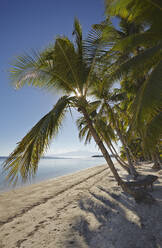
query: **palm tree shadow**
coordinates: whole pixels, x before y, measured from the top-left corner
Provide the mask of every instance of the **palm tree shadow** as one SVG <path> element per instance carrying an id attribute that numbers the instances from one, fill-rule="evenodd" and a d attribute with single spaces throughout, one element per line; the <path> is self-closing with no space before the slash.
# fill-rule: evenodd
<path id="1" fill-rule="evenodd" d="M 157 205 L 153 206 L 148 206 L 143 204 L 139 205 L 135 204 L 132 198 L 125 197 L 124 193 L 120 195 L 115 193 L 111 193 L 106 189 L 102 187 L 99 187 L 99 191 L 96 193 L 90 192 L 89 196 L 82 199 L 78 201 L 79 208 L 83 211 L 83 214 L 76 217 L 74 217 L 72 227 L 69 233 L 73 233 L 73 238 L 74 242 L 72 246 L 66 243 L 64 247 L 71 247 L 82 248 L 86 247 L 93 248 L 107 248 L 111 247 L 116 248 L 131 248 L 129 247 L 138 248 L 146 247 L 149 248 L 155 248 L 162 247 L 162 239 L 160 239 L 161 226 L 157 224 L 157 219 L 153 218 L 153 216 L 162 216 L 162 207 Z M 158 189 L 162 191 L 162 188 Z"/>

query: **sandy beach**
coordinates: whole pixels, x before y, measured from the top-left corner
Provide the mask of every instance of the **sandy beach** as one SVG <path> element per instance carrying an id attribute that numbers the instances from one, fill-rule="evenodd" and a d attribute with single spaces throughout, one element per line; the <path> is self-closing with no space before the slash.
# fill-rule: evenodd
<path id="1" fill-rule="evenodd" d="M 75 247 L 78 248 L 128 248 L 162 248 L 162 171 L 155 172 L 151 170 L 151 165 L 144 165 L 139 167 L 138 171 L 142 174 L 153 174 L 158 175 L 158 179 L 155 184 L 154 191 L 150 193 L 157 199 L 154 205 L 137 204 L 132 198 L 121 191 L 107 166 L 103 165 L 88 169 L 69 175 L 28 186 L 8 192 L 0 194 L 0 248 L 27 248 L 65 248 Z M 125 172 L 118 167 L 119 172 L 122 177 L 126 178 Z"/>

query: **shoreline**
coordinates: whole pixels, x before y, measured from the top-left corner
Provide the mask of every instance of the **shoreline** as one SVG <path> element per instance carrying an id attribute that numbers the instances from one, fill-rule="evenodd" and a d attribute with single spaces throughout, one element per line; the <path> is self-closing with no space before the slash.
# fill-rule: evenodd
<path id="1" fill-rule="evenodd" d="M 91 167 L 85 168 L 75 172 L 70 172 L 64 175 L 58 176 L 51 178 L 46 179 L 39 181 L 33 182 L 25 184 L 21 183 L 23 184 L 19 185 L 16 187 L 13 186 L 12 188 L 8 188 L 1 190 L 0 188 L 0 195 L 4 193 L 7 193 L 11 191 L 15 191 L 19 189 L 22 189 L 26 187 L 32 186 L 43 183 L 48 183 L 48 181 L 59 179 L 63 177 L 70 176 L 74 175 L 75 174 L 79 173 L 83 171 L 87 171 L 85 170 L 96 168 L 94 167 L 107 166 L 104 164 L 100 164 L 102 165 L 95 165 Z"/>
<path id="2" fill-rule="evenodd" d="M 0 169 L 0 194 L 4 192 L 8 192 L 12 190 L 16 190 L 22 187 L 24 187 L 32 185 L 43 182 L 48 180 L 57 178 L 75 173 L 86 169 L 91 168 L 105 164 L 105 160 L 101 161 L 94 160 L 96 161 L 91 160 L 91 161 L 87 163 L 87 158 L 83 157 L 83 164 L 81 161 L 80 163 L 73 158 L 73 159 L 72 163 L 65 163 L 69 165 L 67 166 L 61 163 L 59 164 L 54 160 L 44 159 L 48 161 L 44 161 L 47 162 L 42 164 L 40 162 L 39 167 L 39 168 L 35 176 L 26 182 L 24 183 L 20 180 L 19 179 L 15 187 L 11 185 L 9 185 L 5 179 L 5 175 L 3 175 L 1 171 L 1 166 Z M 59 159 L 60 162 L 63 159 Z M 1 165 L 3 163 L 0 163 L 0 167 Z"/>
<path id="3" fill-rule="evenodd" d="M 90 168 L 84 169 L 80 171 L 73 173 L 68 174 L 54 178 L 49 179 L 36 183 L 28 185 L 24 185 L 24 186 L 18 188 L 12 189 L 8 191 L 0 193 L 0 225 L 8 222 L 8 220 L 12 219 L 16 216 L 20 215 L 22 212 L 27 211 L 32 208 L 32 207 L 40 204 L 62 193 L 70 188 L 71 188 L 81 183 L 105 170 L 108 168 L 106 165 L 98 165 L 100 166 L 95 166 Z M 65 185 L 63 186 L 58 186 L 62 183 L 64 182 L 66 181 Z M 17 198 L 21 198 L 20 203 L 15 199 Z M 38 190 L 39 194 L 35 196 L 35 192 L 36 194 Z M 29 198 L 26 200 L 27 195 Z M 44 190 L 44 187 L 46 187 L 46 190 Z M 23 200 L 23 204 L 21 203 Z M 7 209 L 7 211 L 3 212 Z M 24 196 L 25 193 L 25 198 Z"/>
<path id="4" fill-rule="evenodd" d="M 136 204 L 132 198 L 123 192 L 117 184 L 112 174 L 106 165 L 101 165 L 93 167 L 74 173 L 45 181 L 0 194 L 0 247 L 7 248 L 41 248 L 75 248 L 108 248 L 106 247 L 114 248 L 147 247 L 147 248 L 162 247 L 162 239 L 161 235 L 162 223 L 162 203 L 161 199 L 162 191 L 162 171 L 156 172 L 152 170 L 150 165 L 145 165 L 138 167 L 138 171 L 142 174 L 155 174 L 159 177 L 152 193 L 157 202 L 155 205 Z M 118 171 L 123 179 L 126 179 L 126 175 L 122 168 L 116 165 Z"/>

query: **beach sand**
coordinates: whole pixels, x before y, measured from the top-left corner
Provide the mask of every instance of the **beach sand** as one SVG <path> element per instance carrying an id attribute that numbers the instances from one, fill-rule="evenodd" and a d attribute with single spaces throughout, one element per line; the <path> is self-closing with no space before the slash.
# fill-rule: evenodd
<path id="1" fill-rule="evenodd" d="M 154 191 L 151 193 L 156 200 L 155 205 L 136 204 L 134 199 L 124 193 L 116 183 L 108 167 L 104 165 L 91 168 L 69 175 L 28 186 L 8 192 L 0 194 L 0 248 L 14 248 L 18 247 L 25 248 L 72 248 L 146 248 L 162 248 L 162 171 L 153 172 L 150 165 L 144 165 L 139 167 L 140 174 L 155 174 L 159 177 L 155 184 Z M 125 172 L 118 167 L 119 172 L 122 177 L 126 178 Z"/>

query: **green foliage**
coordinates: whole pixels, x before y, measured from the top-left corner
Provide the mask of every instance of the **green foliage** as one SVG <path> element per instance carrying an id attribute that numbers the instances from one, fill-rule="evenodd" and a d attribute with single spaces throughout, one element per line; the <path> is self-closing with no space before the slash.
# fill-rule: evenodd
<path id="1" fill-rule="evenodd" d="M 147 123 L 147 126 L 144 133 L 144 137 L 146 138 L 144 140 L 145 144 L 145 148 L 146 146 L 148 150 L 152 151 L 157 149 L 155 145 L 159 143 L 162 137 L 162 112 L 159 112 L 157 115 L 152 118 L 150 122 Z"/>
<path id="2" fill-rule="evenodd" d="M 79 138 L 82 142 L 83 139 L 85 139 L 84 143 L 87 144 L 91 142 L 92 136 L 90 132 L 86 121 L 84 117 L 82 117 L 77 120 L 77 125 L 79 132 Z"/>
<path id="3" fill-rule="evenodd" d="M 57 37 L 54 44 L 40 52 L 34 52 L 30 55 L 19 56 L 14 62 L 10 74 L 13 82 L 18 89 L 26 84 L 36 87 L 44 88 L 51 91 L 59 90 L 67 95 L 59 100 L 50 112 L 41 119 L 22 140 L 4 164 L 4 171 L 8 172 L 8 179 L 16 183 L 20 176 L 24 180 L 36 174 L 39 158 L 47 148 L 51 140 L 57 133 L 61 124 L 68 107 L 74 107 L 80 112 L 87 113 L 88 119 L 80 118 L 77 122 L 80 140 L 85 139 L 85 143 L 90 142 L 92 137 L 88 121 L 91 121 L 91 130 L 95 129 L 97 131 L 99 138 L 109 145 L 111 140 L 115 141 L 122 136 L 132 152 L 133 156 L 138 157 L 143 156 L 142 143 L 150 151 L 158 147 L 162 132 L 161 127 L 162 116 L 161 118 L 162 88 L 161 87 L 162 73 L 162 3 L 158 0 L 106 0 L 106 11 L 107 15 L 106 20 L 99 24 L 95 24 L 91 30 L 87 39 L 83 41 L 81 25 L 77 19 L 74 20 L 74 27 L 73 34 L 75 39 L 74 43 L 66 37 Z M 111 18 L 115 16 L 119 19 L 119 25 L 117 28 L 112 24 Z M 120 84 L 120 89 L 112 91 L 111 86 L 118 81 Z M 93 96 L 93 101 L 87 100 L 88 96 Z"/>
<path id="4" fill-rule="evenodd" d="M 20 176 L 24 181 L 31 177 L 35 175 L 38 166 L 38 162 L 43 153 L 48 147 L 52 138 L 57 134 L 60 128 L 63 119 L 66 112 L 66 108 L 68 105 L 69 101 L 67 96 L 63 96 L 65 97 L 60 98 L 56 104 L 51 111 L 47 114 L 32 128 L 22 140 L 4 163 L 3 166 L 5 172 L 8 172 L 7 179 L 11 182 L 16 183 Z"/>
<path id="5" fill-rule="evenodd" d="M 101 139 L 102 140 L 108 145 L 108 143 L 109 145 L 111 140 L 115 140 L 115 136 L 114 131 L 110 125 L 108 125 L 107 120 L 107 119 L 102 116 L 98 113 L 95 112 L 95 116 L 92 112 L 92 114 L 90 114 L 90 118 L 92 118 L 92 122 L 94 126 L 97 131 L 97 132 Z M 84 117 L 82 117 L 77 120 L 77 124 L 79 132 L 79 136 L 80 140 L 86 139 L 85 140 L 85 144 L 90 143 L 92 136 L 89 130 L 88 125 Z"/>
<path id="6" fill-rule="evenodd" d="M 113 82 L 117 80 L 124 80 L 125 77 L 127 82 L 127 88 L 122 83 L 121 88 L 126 92 L 128 101 L 123 101 L 122 106 L 127 102 L 128 106 L 127 110 L 132 120 L 128 122 L 129 126 L 129 133 L 131 128 L 132 132 L 140 133 L 142 134 L 143 144 L 145 144 L 145 149 L 151 145 L 152 149 L 158 143 L 161 136 L 161 130 L 159 127 L 159 116 L 162 104 L 162 90 L 161 86 L 162 78 L 162 69 L 161 64 L 162 52 L 162 2 L 158 0 L 146 0 L 142 1 L 138 0 L 132 1 L 134 0 L 106 0 L 106 12 L 108 16 L 117 16 L 120 18 L 119 26 L 123 33 L 128 34 L 117 40 L 112 47 L 111 50 L 116 54 L 114 62 L 111 67 L 111 79 Z M 151 138 L 148 134 L 152 126 L 155 128 L 154 135 L 155 138 Z M 136 28 L 133 31 L 133 26 L 130 25 L 135 25 Z M 125 60 L 121 60 L 121 55 L 124 59 Z M 125 54 L 127 57 L 122 56 Z M 155 127 L 157 123 L 157 129 Z M 109 71 L 110 66 L 108 68 Z"/>
<path id="7" fill-rule="evenodd" d="M 139 118 L 138 123 L 142 120 L 148 122 L 151 116 L 156 116 L 157 112 L 158 114 L 162 106 L 162 81 L 161 83 L 162 77 L 162 59 L 155 67 L 150 75 L 147 80 L 146 79 L 143 85 L 141 90 L 140 88 L 139 97 L 139 98 L 137 110 L 137 118 Z"/>
<path id="8" fill-rule="evenodd" d="M 48 63 L 44 60 L 44 57 L 42 57 L 41 53 L 34 51 L 33 51 L 31 55 L 23 54 L 25 55 L 19 56 L 17 57 L 15 62 L 13 62 L 13 66 L 15 66 L 11 69 L 10 70 L 10 76 L 13 83 L 16 87 L 17 88 L 23 87 L 25 83 L 26 84 L 31 85 L 37 87 L 47 87 L 48 84 L 50 80 L 50 75 L 47 73 L 46 72 L 45 67 L 48 67 Z"/>
<path id="9" fill-rule="evenodd" d="M 135 76 L 135 79 L 137 76 L 137 78 L 142 76 L 150 70 L 151 70 L 153 65 L 154 67 L 160 59 L 161 58 L 161 54 L 160 50 L 161 48 L 161 44 L 159 44 L 155 46 L 147 49 L 136 56 L 133 57 L 127 60 L 123 63 L 122 63 L 115 69 L 114 70 L 111 75 L 111 80 L 119 80 L 124 76 Z"/>
<path id="10" fill-rule="evenodd" d="M 162 6 L 162 5 L 161 1 L 157 0 L 142 0 L 144 1 L 138 0 L 118 0 L 120 1 L 112 0 L 106 0 L 106 11 L 111 15 L 116 16 L 120 16 L 124 18 L 128 18 L 129 21 L 136 21 L 137 23 L 141 22 L 154 23 L 158 23 L 159 20 L 161 20 Z M 162 23 L 159 23 L 159 27 L 160 25 Z"/>
<path id="11" fill-rule="evenodd" d="M 86 46 L 84 46 L 82 38 L 82 30 L 79 21 L 75 18 L 73 34 L 75 37 L 75 43 L 71 42 L 67 37 L 57 37 L 54 44 L 40 52 L 33 52 L 31 56 L 26 54 L 17 58 L 14 62 L 11 70 L 10 71 L 10 75 L 13 82 L 18 88 L 24 86 L 25 84 L 47 89 L 51 91 L 55 90 L 59 90 L 67 95 L 62 97 L 56 104 L 52 110 L 40 120 L 22 140 L 17 147 L 5 162 L 3 167 L 4 171 L 8 172 L 7 178 L 12 182 L 16 182 L 20 176 L 24 181 L 31 177 L 36 173 L 39 160 L 43 153 L 47 148 L 51 140 L 57 133 L 61 125 L 65 113 L 68 107 L 72 107 L 77 108 L 79 112 L 83 109 L 87 109 L 87 113 L 93 118 L 95 114 L 99 104 L 97 101 L 90 103 L 86 100 L 87 95 L 90 94 L 93 82 L 99 80 L 96 76 L 96 62 L 97 50 L 89 55 L 89 61 L 87 58 L 88 51 L 86 51 Z M 91 137 L 90 131 L 88 129 L 87 138 L 87 143 Z"/>
<path id="12" fill-rule="evenodd" d="M 72 34 L 75 36 L 75 41 L 77 52 L 78 56 L 79 54 L 80 59 L 82 59 L 83 53 L 83 42 L 82 33 L 82 29 L 80 24 L 77 18 L 75 18 L 74 23 L 74 29 Z"/>

